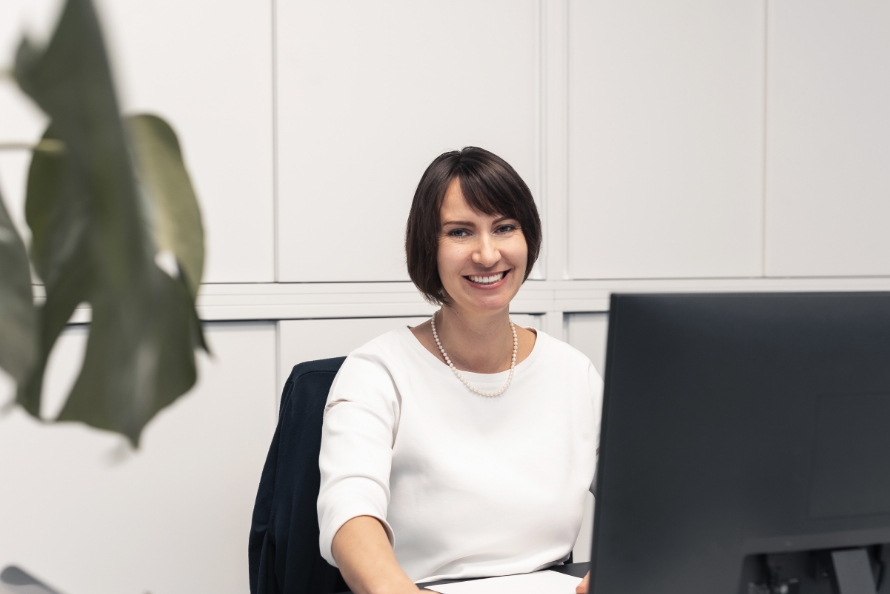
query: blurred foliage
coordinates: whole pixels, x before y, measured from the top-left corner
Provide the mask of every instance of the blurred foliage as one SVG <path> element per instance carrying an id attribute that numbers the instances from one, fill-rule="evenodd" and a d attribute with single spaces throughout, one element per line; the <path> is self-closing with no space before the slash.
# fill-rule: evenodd
<path id="1" fill-rule="evenodd" d="M 26 248 L 15 228 L 0 196 L 0 367 L 8 371 L 17 382 L 21 383 L 27 379 L 36 353 L 35 329 L 36 325 L 31 279 Z"/>
<path id="2" fill-rule="evenodd" d="M 21 89 L 49 116 L 51 123 L 32 158 L 27 184 L 26 219 L 32 233 L 30 261 L 46 288 L 46 301 L 35 310 L 31 298 L 30 274 L 21 241 L 3 208 L 0 213 L 0 238 L 10 235 L 13 240 L 0 243 L 0 364 L 18 380 L 17 402 L 39 419 L 44 372 L 51 349 L 78 305 L 88 302 L 93 312 L 84 364 L 57 421 L 77 421 L 123 434 L 137 447 L 143 428 L 157 412 L 189 390 L 196 381 L 195 349 L 207 349 L 194 305 L 204 263 L 202 218 L 174 131 L 161 118 L 146 114 L 121 119 L 99 21 L 90 0 L 67 0 L 53 36 L 44 49 L 24 39 L 17 52 L 14 74 Z M 166 260 L 172 265 L 159 267 Z"/>

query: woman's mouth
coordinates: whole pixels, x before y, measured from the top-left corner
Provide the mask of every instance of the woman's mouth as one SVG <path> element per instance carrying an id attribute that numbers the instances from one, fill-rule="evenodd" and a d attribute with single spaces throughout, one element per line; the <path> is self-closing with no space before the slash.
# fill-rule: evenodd
<path id="1" fill-rule="evenodd" d="M 493 288 L 500 285 L 509 273 L 509 270 L 485 275 L 469 275 L 464 277 L 473 285 L 482 288 Z"/>

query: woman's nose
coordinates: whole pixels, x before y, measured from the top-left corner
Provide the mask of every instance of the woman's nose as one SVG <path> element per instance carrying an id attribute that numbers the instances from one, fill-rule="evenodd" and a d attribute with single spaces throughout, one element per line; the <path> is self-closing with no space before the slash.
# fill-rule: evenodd
<path id="1" fill-rule="evenodd" d="M 484 235 L 481 236 L 476 249 L 473 254 L 473 262 L 487 268 L 493 266 L 499 261 L 500 257 L 499 251 L 490 237 Z"/>

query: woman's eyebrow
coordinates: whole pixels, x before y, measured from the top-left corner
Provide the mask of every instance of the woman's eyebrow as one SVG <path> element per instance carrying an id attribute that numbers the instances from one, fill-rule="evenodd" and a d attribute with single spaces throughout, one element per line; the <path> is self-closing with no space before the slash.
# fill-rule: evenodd
<path id="1" fill-rule="evenodd" d="M 472 222 L 466 221 L 446 221 L 442 223 L 443 226 L 450 225 L 455 225 L 470 226 L 474 227 L 476 225 Z"/>

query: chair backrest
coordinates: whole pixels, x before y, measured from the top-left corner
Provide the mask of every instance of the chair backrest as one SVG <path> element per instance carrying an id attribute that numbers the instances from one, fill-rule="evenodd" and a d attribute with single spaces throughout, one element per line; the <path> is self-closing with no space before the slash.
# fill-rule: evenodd
<path id="1" fill-rule="evenodd" d="M 320 481 L 318 463 L 323 413 L 330 386 L 345 357 L 301 363 L 293 368 L 282 393 L 278 423 L 263 470 L 255 503 L 249 540 L 249 573 L 251 594 L 329 594 L 349 590 L 338 571 L 321 557 L 318 546 L 319 535 L 316 506 Z"/>

